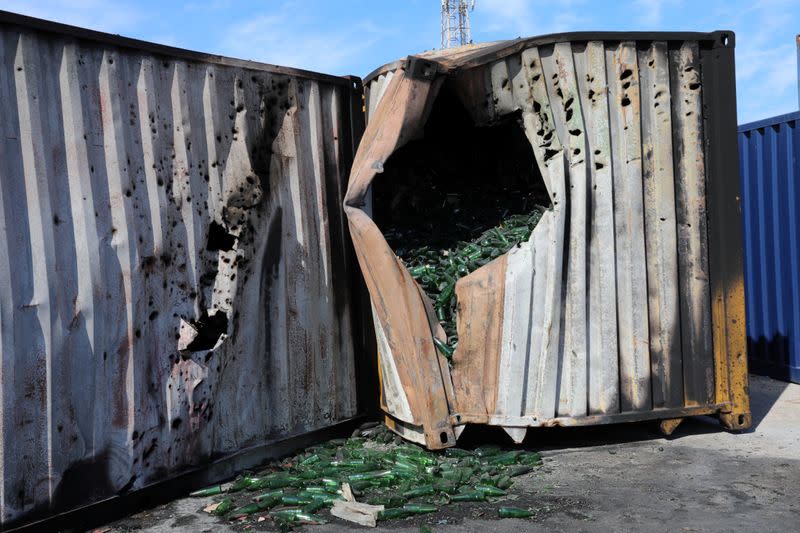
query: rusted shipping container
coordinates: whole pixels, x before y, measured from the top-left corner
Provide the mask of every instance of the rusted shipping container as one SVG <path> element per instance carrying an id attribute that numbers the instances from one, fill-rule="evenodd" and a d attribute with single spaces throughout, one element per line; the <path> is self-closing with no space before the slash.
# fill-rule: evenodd
<path id="1" fill-rule="evenodd" d="M 358 414 L 355 359 L 363 354 L 357 309 L 359 278 L 341 209 L 349 168 L 362 126 L 360 81 L 178 50 L 0 12 L 0 351 L 2 378 L 0 382 L 0 527 L 8 528 L 138 490 L 238 453 L 237 468 L 254 465 L 259 447 L 346 421 Z"/>
<path id="2" fill-rule="evenodd" d="M 424 53 L 383 67 L 366 79 L 367 127 L 352 170 L 346 204 L 351 233 L 372 300 L 381 371 L 382 407 L 397 432 L 432 449 L 452 446 L 466 423 L 502 426 L 515 441 L 522 441 L 529 427 L 598 424 L 658 418 L 669 433 L 684 416 L 717 414 L 725 427 L 739 430 L 749 426 L 738 170 L 736 162 L 734 35 L 730 32 L 707 33 L 571 33 Z M 446 340 L 430 301 L 388 245 L 370 209 L 384 173 L 412 190 L 415 183 L 395 171 L 392 158 L 413 138 L 436 148 L 442 136 L 426 136 L 426 124 L 439 107 L 455 101 L 479 128 L 513 117 L 523 130 L 551 204 L 527 242 L 458 281 L 458 345 L 450 366 L 433 342 Z M 485 148 L 484 158 L 504 158 Z"/>

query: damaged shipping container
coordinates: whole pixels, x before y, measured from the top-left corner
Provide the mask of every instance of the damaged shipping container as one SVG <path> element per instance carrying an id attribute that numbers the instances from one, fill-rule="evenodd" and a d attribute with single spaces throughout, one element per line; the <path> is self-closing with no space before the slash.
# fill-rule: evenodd
<path id="1" fill-rule="evenodd" d="M 738 172 L 736 158 L 733 33 L 705 34 L 635 33 L 577 33 L 478 45 L 425 53 L 384 67 L 368 77 L 365 88 L 368 123 L 353 166 L 345 207 L 358 257 L 371 297 L 378 346 L 382 404 L 389 425 L 402 436 L 431 448 L 452 447 L 466 424 L 500 425 L 518 443 L 532 426 L 601 424 L 657 418 L 668 433 L 687 415 L 715 414 L 728 429 L 749 427 Z M 419 239 L 435 240 L 437 232 L 426 221 L 463 221 L 462 208 L 481 203 L 491 210 L 496 198 L 536 198 L 545 189 L 545 211 L 527 239 L 474 271 L 467 267 L 454 283 L 457 332 L 445 331 L 440 299 L 433 300 L 409 269 L 402 239 L 396 239 L 399 204 L 415 213 Z M 440 207 L 414 210 L 433 196 Z M 450 164 L 452 155 L 481 163 Z M 531 164 L 510 169 L 509 158 Z M 455 261 L 450 248 L 431 243 Z M 527 155 L 520 153 L 519 138 L 526 140 Z M 445 170 L 428 162 L 448 160 Z"/>
<path id="2" fill-rule="evenodd" d="M 430 448 L 451 447 L 467 423 L 500 425 L 519 442 L 529 426 L 587 424 L 717 414 L 729 429 L 749 426 L 736 162 L 732 34 L 572 34 L 481 45 L 411 57 L 373 75 L 364 93 L 361 81 L 175 49 L 0 12 L 0 221 L 0 340 L 2 364 L 0 523 L 5 530 L 130 497 L 164 486 L 170 494 L 218 481 L 368 412 L 376 383 L 391 429 Z M 413 260 L 427 244 L 415 221 L 424 221 L 438 240 L 425 257 L 449 264 L 443 283 Z M 370 126 L 354 160 L 363 129 L 362 95 Z"/>
<path id="3" fill-rule="evenodd" d="M 0 12 L 0 248 L 0 348 L 2 367 L 0 422 L 0 521 L 5 529 L 181 478 L 203 464 L 206 472 L 174 490 L 218 480 L 280 451 L 282 441 L 347 421 L 363 411 L 356 389 L 357 358 L 365 355 L 357 310 L 359 277 L 341 206 L 354 150 L 361 130 L 361 81 L 183 51 Z"/>

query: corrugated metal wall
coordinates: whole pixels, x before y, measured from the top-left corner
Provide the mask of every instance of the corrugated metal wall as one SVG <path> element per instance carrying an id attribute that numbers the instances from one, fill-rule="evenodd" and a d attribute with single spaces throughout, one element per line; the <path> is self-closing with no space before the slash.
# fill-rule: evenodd
<path id="1" fill-rule="evenodd" d="M 744 223 L 748 350 L 752 371 L 800 383 L 800 180 L 800 112 L 739 126 L 739 151 L 742 185 L 742 205 Z"/>
<path id="2" fill-rule="evenodd" d="M 459 99 L 478 125 L 487 125 L 518 112 L 553 203 L 526 243 L 461 280 L 455 288 L 459 298 L 459 342 L 450 371 L 454 393 L 451 416 L 454 424 L 483 423 L 502 426 L 519 442 L 531 426 L 590 424 L 648 418 L 675 418 L 693 414 L 742 412 L 738 425 L 747 426 L 750 411 L 746 403 L 733 407 L 746 366 L 737 351 L 729 364 L 729 345 L 736 345 L 737 330 L 723 332 L 728 319 L 736 324 L 735 306 L 743 303 L 732 294 L 715 293 L 719 308 L 712 307 L 712 292 L 728 281 L 728 272 L 713 280 L 712 267 L 720 269 L 720 258 L 709 253 L 712 242 L 724 255 L 732 284 L 741 268 L 735 248 L 726 250 L 717 214 L 708 206 L 720 167 L 717 155 L 729 141 L 716 131 L 719 118 L 709 109 L 735 114 L 735 103 L 717 82 L 734 71 L 720 56 L 732 57 L 733 38 L 723 32 L 682 39 L 663 34 L 627 36 L 623 34 L 569 40 L 526 47 L 523 42 L 506 45 L 512 52 L 494 51 L 502 58 L 483 60 L 478 49 L 463 63 L 428 54 L 424 57 L 454 70 L 443 86 Z M 398 65 L 368 81 L 367 111 L 380 119 L 379 103 L 390 82 L 399 80 Z M 735 187 L 727 186 L 722 202 L 737 201 Z M 727 317 L 723 299 L 735 310 Z M 736 214 L 725 213 L 734 224 Z"/>
<path id="3" fill-rule="evenodd" d="M 49 32 L 16 25 L 20 18 L 4 14 L 0 20 L 0 336 L 2 367 L 0 414 L 0 511 L 3 524 L 58 512 L 151 484 L 213 457 L 330 425 L 356 415 L 350 251 L 341 207 L 352 151 L 351 113 L 354 84 L 349 80 L 188 53 L 157 47 L 88 32 L 77 38 L 63 28 Z"/>

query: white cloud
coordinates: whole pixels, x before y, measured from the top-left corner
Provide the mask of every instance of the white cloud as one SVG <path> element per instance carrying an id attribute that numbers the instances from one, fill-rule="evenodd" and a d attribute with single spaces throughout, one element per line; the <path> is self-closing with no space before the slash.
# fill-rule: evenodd
<path id="1" fill-rule="evenodd" d="M 296 2 L 288 1 L 268 14 L 256 15 L 228 27 L 220 44 L 223 53 L 230 56 L 328 73 L 347 74 L 347 65 L 351 64 L 367 49 L 377 42 L 384 32 L 380 27 L 368 21 L 355 21 L 346 27 L 321 26 L 304 12 Z"/>

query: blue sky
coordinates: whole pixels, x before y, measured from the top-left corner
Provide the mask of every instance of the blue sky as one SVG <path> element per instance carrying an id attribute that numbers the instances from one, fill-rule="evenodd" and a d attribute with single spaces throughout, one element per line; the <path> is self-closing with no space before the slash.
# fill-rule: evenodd
<path id="1" fill-rule="evenodd" d="M 410 54 L 439 46 L 439 0 L 342 0 L 275 0 L 247 1 L 221 0 L 0 0 L 2 9 L 180 47 L 337 74 L 364 75 L 384 63 Z M 737 86 L 740 123 L 798 110 L 795 33 L 800 32 L 800 0 L 478 0 L 472 17 L 474 41 L 485 41 L 565 31 L 596 30 L 679 30 L 706 31 L 731 28 L 737 35 Z"/>

